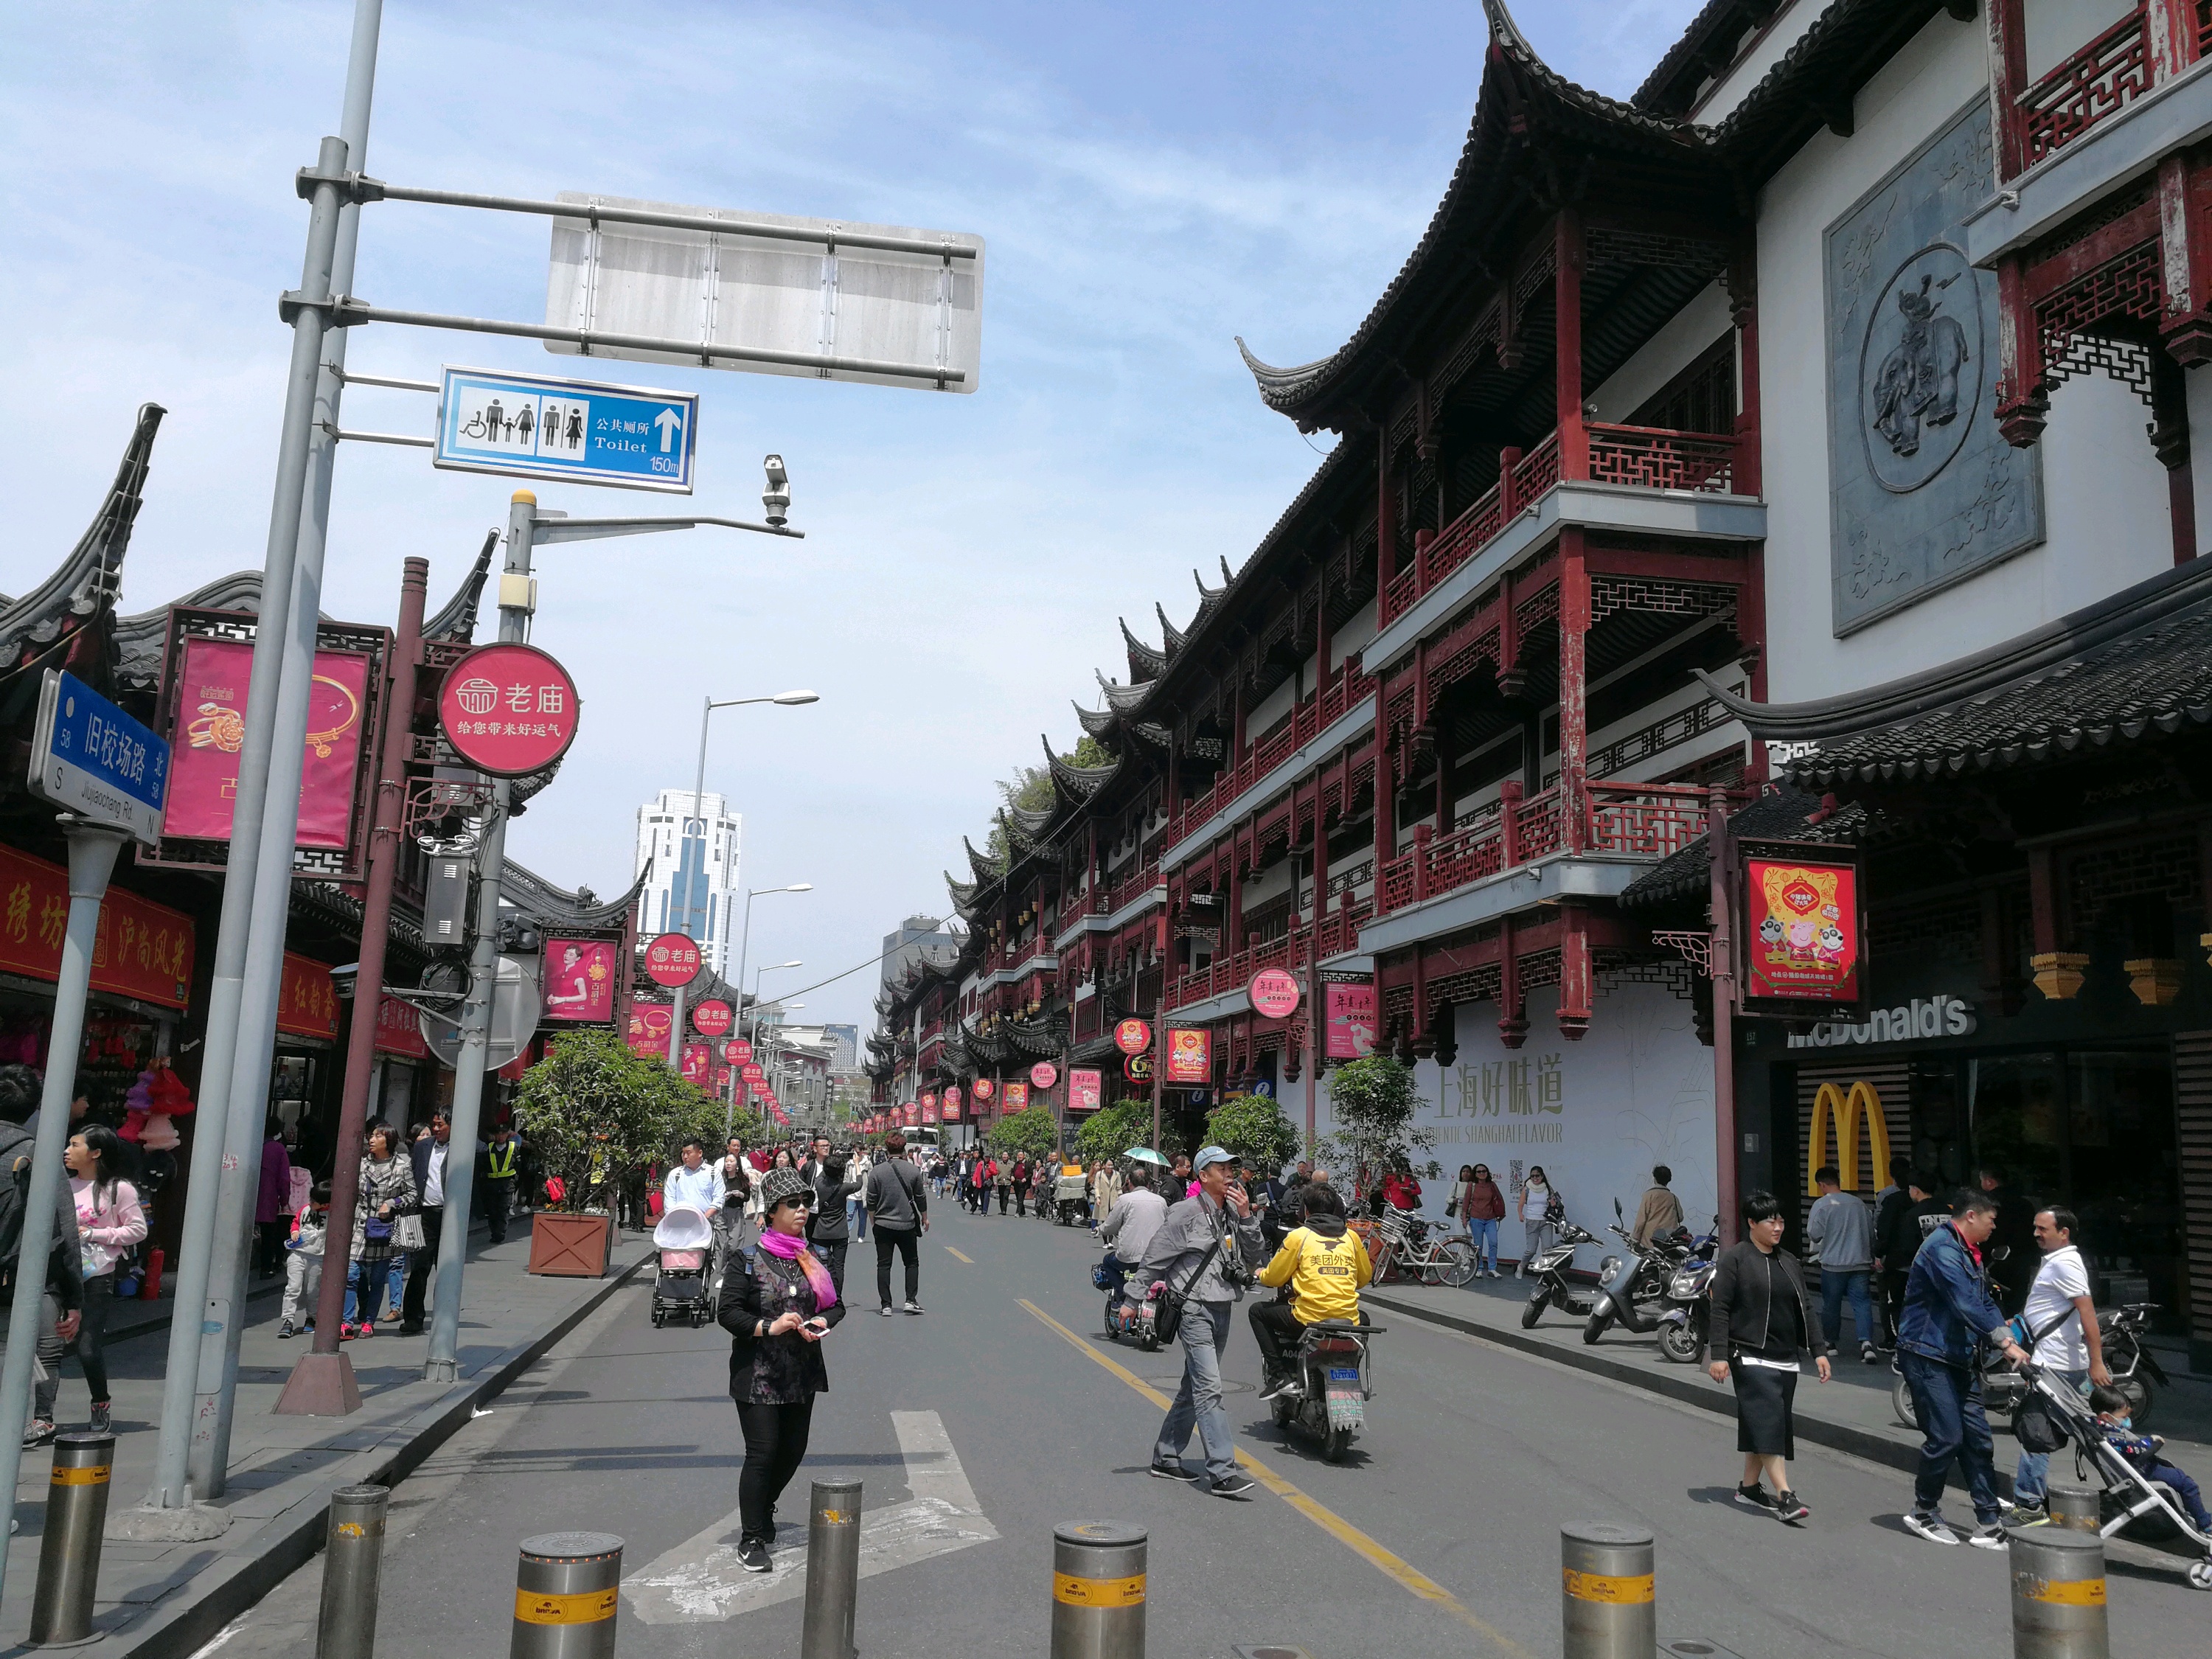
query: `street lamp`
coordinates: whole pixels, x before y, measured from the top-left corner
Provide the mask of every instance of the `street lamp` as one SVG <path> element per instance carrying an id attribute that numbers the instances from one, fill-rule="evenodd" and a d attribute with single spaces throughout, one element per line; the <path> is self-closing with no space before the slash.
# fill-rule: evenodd
<path id="1" fill-rule="evenodd" d="M 744 911 L 738 976 L 735 984 L 741 995 L 749 946 L 750 911 L 752 900 L 757 896 L 779 893 L 804 893 L 812 890 L 811 884 L 801 882 L 777 887 L 748 890 Z M 726 1135 L 733 1114 L 736 1091 L 733 1085 L 731 1101 L 726 1109 Z M 786 696 L 812 699 L 812 693 L 786 693 Z M 672 1054 L 680 1054 L 680 1049 L 672 1049 Z"/>

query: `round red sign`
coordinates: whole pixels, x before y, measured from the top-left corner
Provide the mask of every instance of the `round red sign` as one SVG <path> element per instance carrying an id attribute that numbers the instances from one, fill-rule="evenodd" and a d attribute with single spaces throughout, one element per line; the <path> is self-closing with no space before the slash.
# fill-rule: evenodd
<path id="1" fill-rule="evenodd" d="M 448 743 L 470 767 L 494 775 L 514 777 L 541 772 L 561 758 L 574 738 L 579 702 L 574 681 L 554 657 L 532 645 L 501 641 L 473 649 L 446 672 L 440 693 L 439 712 L 441 729 Z"/>
<path id="2" fill-rule="evenodd" d="M 756 1063 L 745 1063 L 742 1066 L 741 1075 L 749 1082 L 758 1082 L 765 1076 L 763 1068 Z"/>
<path id="3" fill-rule="evenodd" d="M 744 1039 L 732 1038 L 725 1046 L 725 1057 L 734 1063 L 742 1065 L 751 1060 L 753 1056 L 753 1049 L 750 1042 Z"/>
<path id="4" fill-rule="evenodd" d="M 1142 1052 L 1151 1046 L 1152 1030 L 1146 1021 L 1131 1017 L 1120 1021 L 1114 1030 L 1116 1047 L 1126 1054 L 1133 1054 Z"/>
<path id="5" fill-rule="evenodd" d="M 661 986 L 677 988 L 689 984 L 698 974 L 703 963 L 698 944 L 682 933 L 668 933 L 656 937 L 646 946 L 645 960 L 647 976 Z"/>
<path id="6" fill-rule="evenodd" d="M 1125 1078 L 1133 1082 L 1147 1082 L 1152 1078 L 1153 1067 L 1152 1056 L 1147 1053 L 1132 1054 L 1124 1062 Z"/>
<path id="7" fill-rule="evenodd" d="M 1260 970 L 1249 983 L 1248 994 L 1254 1012 L 1265 1018 L 1278 1019 L 1288 1017 L 1298 1006 L 1301 990 L 1295 976 L 1284 969 L 1271 968 Z"/>
<path id="8" fill-rule="evenodd" d="M 1057 1068 L 1049 1062 L 1040 1061 L 1034 1066 L 1030 1075 L 1032 1085 L 1040 1091 L 1050 1090 L 1058 1079 Z"/>
<path id="9" fill-rule="evenodd" d="M 692 1012 L 693 1024 L 699 1033 L 710 1037 L 721 1036 L 728 1032 L 733 1023 L 733 1012 L 729 1004 L 718 999 L 711 999 L 702 1002 Z"/>

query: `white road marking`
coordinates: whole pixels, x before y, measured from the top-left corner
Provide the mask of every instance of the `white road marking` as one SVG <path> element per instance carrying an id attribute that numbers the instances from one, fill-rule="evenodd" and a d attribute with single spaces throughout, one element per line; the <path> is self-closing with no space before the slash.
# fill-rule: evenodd
<path id="1" fill-rule="evenodd" d="M 1000 1534 L 983 1515 L 942 1421 L 935 1412 L 892 1412 L 912 1499 L 863 1516 L 858 1575 L 864 1578 L 996 1539 Z M 750 1574 L 738 1563 L 738 1512 L 733 1512 L 623 1580 L 635 1616 L 650 1626 L 723 1621 L 750 1610 L 800 1596 L 805 1588 L 806 1547 L 805 1529 L 784 1529 L 772 1573 Z M 785 1496 L 804 1490 L 804 1468 Z"/>

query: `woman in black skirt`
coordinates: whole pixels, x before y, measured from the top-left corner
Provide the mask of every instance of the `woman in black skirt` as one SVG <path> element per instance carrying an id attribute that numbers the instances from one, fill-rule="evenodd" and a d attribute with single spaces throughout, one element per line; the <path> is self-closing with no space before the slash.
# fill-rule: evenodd
<path id="1" fill-rule="evenodd" d="M 1780 1203 L 1764 1191 L 1750 1194 L 1742 1204 L 1747 1237 L 1720 1256 L 1712 1288 L 1710 1374 L 1716 1382 L 1734 1382 L 1739 1419 L 1738 1448 L 1744 1455 L 1743 1475 L 1735 1501 L 1793 1523 L 1805 1521 L 1810 1511 L 1790 1487 L 1786 1461 L 1794 1455 L 1793 1403 L 1803 1353 L 1812 1352 L 1821 1382 L 1832 1374 L 1820 1322 L 1814 1316 L 1798 1261 L 1779 1245 L 1785 1229 Z"/>
<path id="2" fill-rule="evenodd" d="M 719 1308 L 719 1322 L 732 1334 L 731 1392 L 739 1416 L 746 1449 L 739 1485 L 740 1564 L 752 1572 L 770 1571 L 775 1501 L 797 1472 L 806 1450 L 814 1397 L 829 1388 L 819 1342 L 846 1314 L 828 1269 L 805 1243 L 805 1232 L 812 1194 L 796 1170 L 780 1167 L 769 1171 L 760 1183 L 764 1212 L 757 1249 L 734 1258 L 726 1268 Z"/>

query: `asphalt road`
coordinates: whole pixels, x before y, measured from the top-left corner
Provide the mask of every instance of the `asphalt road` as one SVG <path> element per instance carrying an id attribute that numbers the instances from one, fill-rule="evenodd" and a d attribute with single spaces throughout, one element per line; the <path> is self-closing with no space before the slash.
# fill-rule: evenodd
<path id="1" fill-rule="evenodd" d="M 1318 1659 L 1391 1653 L 1549 1656 L 1559 1652 L 1559 1526 L 1590 1518 L 1636 1522 L 1656 1531 L 1662 1643 L 1693 1639 L 1750 1659 L 1856 1654 L 1999 1659 L 2012 1653 L 2003 1556 L 1916 1540 L 1898 1524 L 1910 1492 L 1894 1472 L 1810 1448 L 1794 1469 L 1814 1518 L 1790 1528 L 1728 1501 L 1740 1463 L 1728 1422 L 1539 1359 L 1395 1317 L 1377 1343 L 1369 1433 L 1342 1467 L 1276 1433 L 1256 1397 L 1257 1356 L 1241 1320 L 1228 1353 L 1231 1419 L 1264 1489 L 1240 1504 L 1145 1473 L 1161 1411 L 1136 1384 L 1172 1392 L 1178 1359 L 1116 1346 L 1097 1335 L 1088 1235 L 1014 1217 L 976 1219 L 945 1206 L 923 1246 L 923 1317 L 877 1316 L 871 1243 L 854 1251 L 856 1311 L 829 1340 L 831 1392 L 817 1404 L 811 1455 L 783 1504 L 782 1553 L 803 1539 L 808 1476 L 863 1479 L 866 1512 L 886 1511 L 878 1570 L 861 1583 L 856 1639 L 863 1655 L 939 1659 L 1039 1655 L 1046 1650 L 1054 1524 L 1108 1518 L 1149 1528 L 1151 1651 L 1179 1658 L 1273 1643 L 1299 1646 Z M 668 1656 L 798 1653 L 798 1572 L 748 1583 L 727 1565 L 742 1450 L 726 1390 L 727 1345 L 716 1330 L 652 1329 L 643 1287 L 623 1291 L 396 1494 L 380 1619 L 380 1652 L 491 1658 L 507 1652 L 516 1543 L 534 1533 L 571 1528 L 615 1532 L 627 1541 L 619 1651 Z M 2112 1650 L 2141 1655 L 2201 1651 L 2212 1597 L 2188 1589 L 2177 1570 L 2115 1561 L 2111 1567 Z M 311 1651 L 319 1564 L 295 1577 L 209 1650 L 234 1659 Z M 957 1488 L 980 1510 L 917 1546 L 893 1523 Z M 951 1443 L 933 1451 L 930 1413 Z"/>

